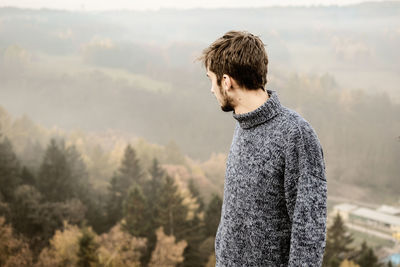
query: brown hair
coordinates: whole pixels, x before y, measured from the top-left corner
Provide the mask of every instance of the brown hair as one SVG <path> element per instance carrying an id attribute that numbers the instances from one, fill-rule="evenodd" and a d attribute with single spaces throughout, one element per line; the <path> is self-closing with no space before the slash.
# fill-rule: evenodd
<path id="1" fill-rule="evenodd" d="M 229 31 L 211 44 L 208 48 L 204 49 L 202 54 L 199 58 L 207 68 L 216 74 L 218 86 L 221 86 L 223 74 L 227 74 L 233 78 L 237 82 L 239 86 L 249 89 L 256 89 L 261 88 L 265 91 L 264 87 L 267 82 L 267 71 L 268 57 L 263 43 L 260 38 L 246 31 Z"/>

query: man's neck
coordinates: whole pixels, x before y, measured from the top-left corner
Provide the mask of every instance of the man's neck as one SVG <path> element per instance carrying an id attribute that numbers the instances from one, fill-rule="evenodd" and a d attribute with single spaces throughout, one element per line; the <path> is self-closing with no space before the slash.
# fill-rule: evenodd
<path id="1" fill-rule="evenodd" d="M 269 97 L 268 93 L 261 89 L 257 89 L 259 90 L 240 90 L 235 98 L 237 104 L 236 105 L 234 109 L 235 109 L 235 114 L 241 114 L 250 112 L 256 109 L 266 102 Z"/>

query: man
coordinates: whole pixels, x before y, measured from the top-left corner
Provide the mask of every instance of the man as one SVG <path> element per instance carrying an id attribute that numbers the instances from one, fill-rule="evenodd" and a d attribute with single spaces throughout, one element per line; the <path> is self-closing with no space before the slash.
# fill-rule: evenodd
<path id="1" fill-rule="evenodd" d="M 316 133 L 309 123 L 296 112 L 284 106 L 280 102 L 276 90 L 265 90 L 268 59 L 263 42 L 256 36 L 248 32 L 230 31 L 217 40 L 204 50 L 201 58 L 207 70 L 207 74 L 212 84 L 211 91 L 219 102 L 222 110 L 226 112 L 233 111 L 233 118 L 237 121 L 227 161 L 222 211 L 215 242 L 216 266 L 321 266 L 326 242 L 327 184 L 323 151 Z"/>

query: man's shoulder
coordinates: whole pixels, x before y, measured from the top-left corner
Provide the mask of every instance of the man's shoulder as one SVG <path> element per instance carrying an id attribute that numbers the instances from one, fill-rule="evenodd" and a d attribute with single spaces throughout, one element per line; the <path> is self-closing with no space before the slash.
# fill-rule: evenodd
<path id="1" fill-rule="evenodd" d="M 290 108 L 286 107 L 282 107 L 282 124 L 284 125 L 285 131 L 289 135 L 300 135 L 304 137 L 310 137 L 318 140 L 318 137 L 316 132 L 311 123 L 300 114 L 296 111 Z"/>
<path id="2" fill-rule="evenodd" d="M 309 121 L 308 121 L 300 114 L 296 111 L 290 108 L 282 106 L 282 123 L 289 129 L 293 129 L 300 128 L 300 129 L 312 127 Z"/>

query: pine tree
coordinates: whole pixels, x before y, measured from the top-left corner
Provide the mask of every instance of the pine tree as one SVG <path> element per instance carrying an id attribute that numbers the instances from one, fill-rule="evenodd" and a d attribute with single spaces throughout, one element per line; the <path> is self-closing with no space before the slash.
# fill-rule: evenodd
<path id="1" fill-rule="evenodd" d="M 160 166 L 158 160 L 154 158 L 151 166 L 148 171 L 149 173 L 150 179 L 146 181 L 144 186 L 143 189 L 146 196 L 148 197 L 150 206 L 155 203 L 157 202 L 157 198 L 159 197 L 161 189 L 163 186 L 165 178 L 165 172 Z"/>
<path id="2" fill-rule="evenodd" d="M 192 220 L 188 221 L 185 228 L 184 237 L 187 242 L 187 245 L 184 251 L 184 260 L 182 263 L 178 263 L 176 267 L 201 267 L 205 265 L 208 255 L 204 255 L 204 254 L 200 247 L 204 240 L 204 230 L 205 226 L 203 220 L 200 220 L 198 216 L 195 215 Z"/>
<path id="3" fill-rule="evenodd" d="M 14 191 L 21 182 L 20 177 L 20 164 L 13 150 L 12 144 L 6 136 L 0 144 L 0 195 L 2 195 L 4 202 L 8 202 L 12 201 L 13 193 Z"/>
<path id="4" fill-rule="evenodd" d="M 158 209 L 160 194 L 165 182 L 165 177 L 166 175 L 164 170 L 160 166 L 157 159 L 154 157 L 152 165 L 149 170 L 150 178 L 144 185 L 144 193 L 146 201 L 146 208 L 148 215 L 148 220 L 150 224 L 149 230 L 153 233 L 159 225 L 154 221 L 158 216 Z M 154 237 L 155 239 L 155 234 Z"/>
<path id="5" fill-rule="evenodd" d="M 184 239 L 184 232 L 187 225 L 186 216 L 187 218 L 188 209 L 183 203 L 183 199 L 179 192 L 178 187 L 174 182 L 173 178 L 166 176 L 166 180 L 161 192 L 159 205 L 158 210 L 158 216 L 156 221 L 159 225 L 164 227 L 166 235 L 173 235 L 179 240 Z"/>
<path id="6" fill-rule="evenodd" d="M 66 148 L 64 140 L 60 140 L 58 145 L 54 137 L 46 150 L 43 161 L 40 167 L 37 184 L 37 187 L 47 201 L 56 202 L 61 202 L 73 198 L 85 199 L 88 185 L 88 177 L 85 166 L 80 155 L 73 146 Z"/>
<path id="7" fill-rule="evenodd" d="M 107 207 L 108 219 L 108 228 L 112 227 L 117 222 L 121 220 L 123 216 L 123 202 L 127 196 L 128 190 L 133 184 L 143 187 L 144 180 L 144 176 L 143 174 L 137 158 L 135 150 L 129 145 L 128 145 L 125 150 L 123 159 L 120 167 L 117 173 L 112 178 L 109 190 L 109 198 Z"/>
<path id="8" fill-rule="evenodd" d="M 196 198 L 199 205 L 198 212 L 202 212 L 204 209 L 205 205 L 202 197 L 201 196 L 199 191 L 195 184 L 194 180 L 192 177 L 189 181 L 188 186 L 190 193 L 191 191 L 192 196 Z"/>
<path id="9" fill-rule="evenodd" d="M 35 177 L 29 169 L 25 166 L 23 166 L 21 173 L 21 180 L 22 184 L 25 184 L 35 186 L 35 182 L 36 183 Z"/>
<path id="10" fill-rule="evenodd" d="M 146 219 L 149 226 L 146 238 L 147 238 L 148 242 L 147 247 L 147 251 L 142 255 L 141 259 L 142 265 L 147 265 L 150 259 L 152 251 L 155 249 L 157 238 L 155 231 L 160 226 L 160 222 L 157 221 L 160 204 L 160 200 L 161 192 L 163 188 L 165 183 L 165 179 L 166 175 L 164 170 L 160 166 L 158 160 L 154 158 L 151 166 L 148 171 L 150 179 L 147 180 L 145 184 L 143 189 L 146 203 L 146 211 L 147 217 Z"/>
<path id="11" fill-rule="evenodd" d="M 364 240 L 361 245 L 360 251 L 359 251 L 358 255 L 355 260 L 356 263 L 363 267 L 378 267 L 382 266 L 378 261 L 378 259 L 374 253 L 373 249 L 367 246 L 367 244 L 365 240 Z"/>
<path id="12" fill-rule="evenodd" d="M 13 228 L 19 233 L 21 233 L 25 236 L 32 239 L 36 235 L 39 233 L 41 219 L 36 216 L 40 213 L 41 205 L 40 203 L 42 198 L 41 194 L 33 186 L 27 185 L 22 185 L 17 188 L 14 192 L 14 200 L 11 205 L 10 220 L 13 224 Z"/>
<path id="13" fill-rule="evenodd" d="M 205 228 L 205 232 L 206 236 L 215 236 L 220 220 L 221 216 L 222 200 L 218 195 L 214 193 L 208 206 L 205 215 L 205 221 L 206 223 Z"/>
<path id="14" fill-rule="evenodd" d="M 145 201 L 141 188 L 134 184 L 130 187 L 127 198 L 124 202 L 124 217 L 125 221 L 123 225 L 124 229 L 134 236 L 139 237 L 146 237 L 149 226 L 147 221 Z"/>
<path id="15" fill-rule="evenodd" d="M 353 249 L 348 246 L 353 242 L 353 238 L 351 234 L 347 233 L 343 220 L 339 213 L 337 213 L 333 220 L 333 224 L 328 228 L 327 235 L 326 246 L 323 261 L 323 266 L 332 267 L 338 267 L 343 260 L 347 258 L 349 254 L 353 252 Z"/>
<path id="16" fill-rule="evenodd" d="M 99 246 L 95 239 L 95 235 L 91 229 L 86 227 L 84 227 L 82 231 L 82 235 L 79 240 L 78 264 L 79 267 L 92 267 L 97 266 L 99 261 L 97 253 Z"/>
<path id="17" fill-rule="evenodd" d="M 204 223 L 204 220 L 199 218 L 199 213 L 202 213 L 204 209 L 204 203 L 196 186 L 192 177 L 189 181 L 188 187 L 191 193 L 197 200 L 199 204 L 199 208 L 193 212 L 195 212 L 193 219 L 187 222 L 187 226 L 185 232 L 185 240 L 187 241 L 187 245 L 184 251 L 184 261 L 176 266 L 178 267 L 201 267 L 206 264 L 209 253 L 204 251 L 201 247 L 206 237 L 205 232 L 206 232 L 205 228 L 208 223 Z"/>

